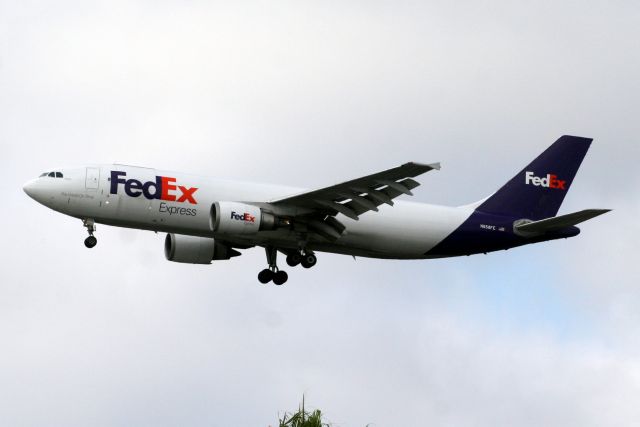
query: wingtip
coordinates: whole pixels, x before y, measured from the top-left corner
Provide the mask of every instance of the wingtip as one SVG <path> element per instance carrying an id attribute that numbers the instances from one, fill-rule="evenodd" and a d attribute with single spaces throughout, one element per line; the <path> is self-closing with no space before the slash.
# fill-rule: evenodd
<path id="1" fill-rule="evenodd" d="M 441 168 L 441 163 L 439 162 L 428 164 L 416 162 L 409 162 L 402 166 L 409 166 L 407 165 L 415 166 L 426 169 L 427 171 L 430 170 L 440 170 Z"/>

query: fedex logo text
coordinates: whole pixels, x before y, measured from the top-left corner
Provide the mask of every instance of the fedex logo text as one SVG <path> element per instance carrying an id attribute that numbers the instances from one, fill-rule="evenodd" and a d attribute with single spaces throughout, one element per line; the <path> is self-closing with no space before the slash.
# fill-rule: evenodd
<path id="1" fill-rule="evenodd" d="M 539 177 L 535 176 L 533 172 L 526 172 L 525 177 L 525 184 L 537 186 L 554 189 L 566 190 L 566 180 L 559 180 L 555 174 L 549 174 L 545 177 Z"/>
<path id="2" fill-rule="evenodd" d="M 125 193 L 131 197 L 138 197 L 142 195 L 147 199 L 157 199 L 175 202 L 188 202 L 191 204 L 198 204 L 193 195 L 199 188 L 175 185 L 176 178 L 160 176 L 156 176 L 154 181 L 150 181 L 143 183 L 139 180 L 133 179 L 125 179 L 127 172 L 119 171 L 111 171 L 111 177 L 110 194 L 117 194 L 119 185 L 123 183 Z M 173 193 L 179 189 L 180 195 Z"/>
<path id="3" fill-rule="evenodd" d="M 255 221 L 255 216 L 251 215 L 248 213 L 241 214 L 237 213 L 233 210 L 231 213 L 231 219 L 248 222 L 250 222 L 254 223 Z"/>

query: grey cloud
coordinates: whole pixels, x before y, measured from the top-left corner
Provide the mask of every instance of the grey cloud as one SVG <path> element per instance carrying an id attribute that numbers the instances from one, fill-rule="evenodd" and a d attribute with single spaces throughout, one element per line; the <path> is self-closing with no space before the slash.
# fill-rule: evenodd
<path id="1" fill-rule="evenodd" d="M 0 141 L 5 162 L 0 172 L 4 223 L 0 285 L 0 425 L 273 425 L 278 410 L 293 409 L 303 391 L 339 425 L 588 425 L 635 424 L 640 418 L 635 404 L 639 386 L 637 331 L 639 178 L 636 173 L 640 58 L 636 47 L 639 6 L 634 2 L 566 2 L 364 2 L 311 4 L 127 2 L 92 4 L 0 3 Z M 443 170 L 424 177 L 416 200 L 456 205 L 486 197 L 563 132 L 597 138 L 562 209 L 567 212 L 589 207 L 613 207 L 615 211 L 588 224 L 579 238 L 483 257 L 419 262 L 373 261 L 324 254 L 314 271 L 291 271 L 291 282 L 279 289 L 257 285 L 254 275 L 265 262 L 258 248 L 230 262 L 204 267 L 176 266 L 163 260 L 161 235 L 99 226 L 100 243 L 93 251 L 84 250 L 80 223 L 37 206 L 21 192 L 21 183 L 53 165 L 119 161 L 224 177 L 316 187 L 409 161 L 443 161 Z"/>

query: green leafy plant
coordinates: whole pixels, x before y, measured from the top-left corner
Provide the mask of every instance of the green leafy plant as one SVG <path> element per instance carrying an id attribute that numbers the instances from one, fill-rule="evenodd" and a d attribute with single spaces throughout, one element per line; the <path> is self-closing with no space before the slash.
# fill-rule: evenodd
<path id="1" fill-rule="evenodd" d="M 279 427 L 330 427 L 330 424 L 322 421 L 322 412 L 317 409 L 311 412 L 306 411 L 305 406 L 304 394 L 303 396 L 302 403 L 297 412 L 291 413 L 285 413 L 281 419 L 279 419 Z"/>

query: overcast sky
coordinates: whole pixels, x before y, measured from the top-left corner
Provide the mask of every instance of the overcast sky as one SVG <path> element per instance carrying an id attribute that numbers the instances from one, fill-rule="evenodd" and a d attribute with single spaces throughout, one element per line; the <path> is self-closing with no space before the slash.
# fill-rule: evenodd
<path id="1" fill-rule="evenodd" d="M 276 424 L 278 411 L 295 409 L 303 393 L 338 426 L 355 426 L 640 425 L 640 261 L 639 257 L 640 5 L 637 1 L 601 1 L 133 2 L 49 2 L 0 0 L 0 127 L 3 242 L 0 255 L 0 426 L 264 426 Z M 259 285 L 255 274 L 266 265 L 263 250 L 253 249 L 230 261 L 201 266 L 172 264 L 163 258 L 163 234 L 98 226 L 98 247 L 87 251 L 80 222 L 42 207 L 22 193 L 22 183 L 51 168 L 116 161 L 228 178 L 314 188 L 409 162 L 442 162 L 443 170 L 422 176 L 414 200 L 460 206 L 492 193 L 563 133 L 596 139 L 560 212 L 609 207 L 615 211 L 583 225 L 580 237 L 490 255 L 431 261 L 380 261 L 321 254 L 314 270 L 289 269 L 290 281 L 281 287 Z"/>

